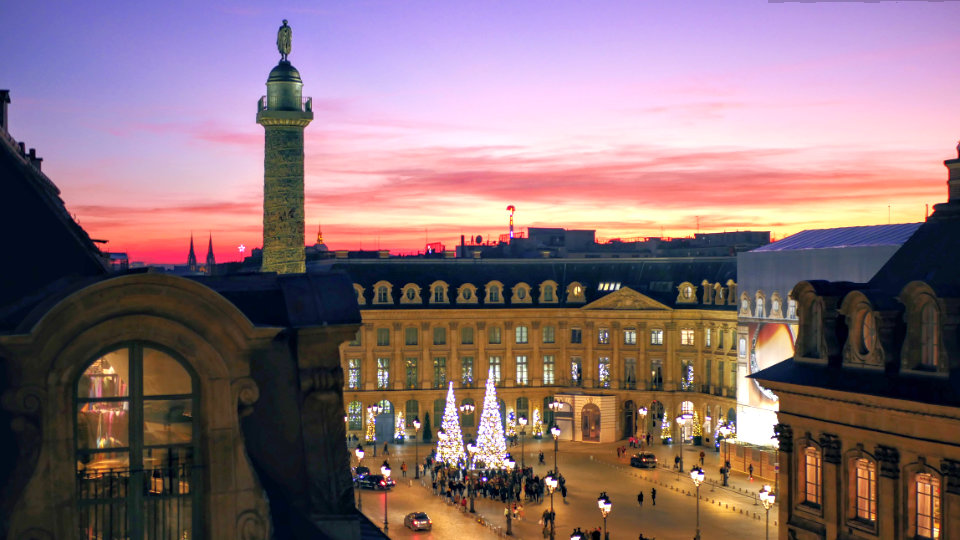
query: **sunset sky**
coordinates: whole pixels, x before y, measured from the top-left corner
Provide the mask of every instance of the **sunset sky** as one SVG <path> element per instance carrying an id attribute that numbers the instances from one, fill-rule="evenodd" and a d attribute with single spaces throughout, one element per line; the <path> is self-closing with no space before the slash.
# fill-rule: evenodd
<path id="1" fill-rule="evenodd" d="M 527 0 L 326 0 L 263 2 L 172 2 L 4 2 L 2 9 L 0 88 L 11 89 L 10 132 L 44 157 L 43 169 L 60 188 L 68 209 L 93 238 L 109 239 L 106 250 L 128 252 L 133 261 L 184 263 L 191 231 L 205 256 L 207 234 L 212 232 L 218 261 L 238 260 L 237 246 L 258 247 L 262 241 L 263 128 L 255 123 L 256 103 L 277 60 L 276 30 L 285 17 L 293 28 L 291 61 L 304 78 L 304 94 L 314 98 L 315 120 L 306 130 L 306 207 L 308 244 L 314 241 L 319 223 L 330 249 L 422 250 L 426 241 L 456 244 L 461 234 L 494 238 L 507 231 L 507 205 L 516 205 L 516 227 L 547 226 L 596 229 L 598 238 L 693 235 L 699 215 L 700 231 L 769 230 L 778 238 L 804 229 L 888 223 L 907 222 L 923 220 L 924 206 L 946 200 L 944 159 L 956 158 L 960 124 L 960 2 L 842 2 Z"/>

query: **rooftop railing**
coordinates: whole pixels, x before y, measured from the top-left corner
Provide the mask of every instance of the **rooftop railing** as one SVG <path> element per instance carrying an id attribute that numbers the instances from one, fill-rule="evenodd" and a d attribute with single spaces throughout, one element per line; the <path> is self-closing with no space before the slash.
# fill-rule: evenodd
<path id="1" fill-rule="evenodd" d="M 287 108 L 271 107 L 268 101 L 268 97 L 265 95 L 258 100 L 258 112 L 270 110 L 283 111 L 281 110 L 288 111 L 292 109 Z M 300 112 L 312 112 L 312 97 L 301 97 Z"/>

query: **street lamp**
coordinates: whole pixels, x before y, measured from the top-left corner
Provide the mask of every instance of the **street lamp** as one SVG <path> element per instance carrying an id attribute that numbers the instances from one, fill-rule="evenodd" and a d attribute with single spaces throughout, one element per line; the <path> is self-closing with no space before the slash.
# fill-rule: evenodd
<path id="1" fill-rule="evenodd" d="M 648 409 L 645 407 L 641 407 L 638 409 L 638 413 L 641 419 L 641 424 L 643 424 L 643 428 L 641 431 L 641 438 L 645 440 L 645 436 L 646 428 L 645 419 L 648 413 Z"/>
<path id="2" fill-rule="evenodd" d="M 419 432 L 421 428 L 421 424 L 418 417 L 415 417 L 412 423 L 414 427 L 415 431 L 415 479 L 419 479 L 419 469 L 420 471 L 418 455 L 419 436 Z"/>
<path id="3" fill-rule="evenodd" d="M 612 508 L 612 503 L 606 493 L 607 492 L 602 492 L 597 500 L 598 507 L 603 517 L 604 522 L 603 526 L 604 532 L 604 539 L 608 539 L 607 532 L 607 517 L 610 512 Z"/>
<path id="4" fill-rule="evenodd" d="M 358 444 L 355 450 L 355 454 L 358 460 L 358 468 L 361 466 L 364 453 L 362 446 Z M 357 485 L 357 491 L 358 501 L 357 506 L 358 510 L 362 512 L 362 494 L 361 487 L 358 480 Z"/>
<path id="5" fill-rule="evenodd" d="M 385 486 L 384 493 L 384 532 L 388 532 L 387 504 L 387 496 L 390 487 L 389 482 L 391 470 L 386 460 L 381 467 L 381 472 L 387 482 Z"/>
<path id="6" fill-rule="evenodd" d="M 475 513 L 474 505 L 475 493 L 477 487 L 476 484 L 476 480 L 474 474 L 473 474 L 475 470 L 473 460 L 475 458 L 475 454 L 478 449 L 477 445 L 471 443 L 466 446 L 466 449 L 468 453 L 468 464 L 471 483 L 468 486 L 468 491 L 470 498 L 470 513 Z"/>
<path id="7" fill-rule="evenodd" d="M 554 476 L 550 475 L 545 478 L 545 485 L 550 495 L 550 500 L 551 504 L 550 511 L 550 540 L 555 540 L 555 524 L 554 503 L 553 494 L 558 485 L 558 481 Z"/>
<path id="8" fill-rule="evenodd" d="M 700 540 L 700 529 L 699 506 L 699 488 L 705 477 L 703 470 L 699 467 L 696 467 L 691 470 L 690 476 L 697 489 L 696 494 L 697 499 L 696 510 L 696 533 L 695 540 Z"/>
<path id="9" fill-rule="evenodd" d="M 518 419 L 518 423 L 520 427 L 521 449 L 521 470 L 525 469 L 524 441 L 525 431 L 525 427 L 528 422 L 526 417 L 520 416 Z"/>
<path id="10" fill-rule="evenodd" d="M 561 432 L 559 427 L 555 424 L 550 430 L 554 440 L 554 474 L 559 475 L 557 460 L 558 448 L 558 438 Z"/>
<path id="11" fill-rule="evenodd" d="M 769 540 L 769 509 L 775 502 L 775 495 L 771 490 L 769 485 L 764 485 L 759 494 L 760 500 L 766 512 L 766 531 L 765 538 Z"/>
<path id="12" fill-rule="evenodd" d="M 680 444 L 680 451 L 679 472 L 678 474 L 683 472 L 683 450 L 684 438 L 683 428 L 686 422 L 692 419 L 693 417 L 692 413 L 687 412 L 680 415 L 676 417 L 676 422 L 678 426 L 679 430 Z"/>
<path id="13" fill-rule="evenodd" d="M 506 534 L 512 536 L 512 512 L 510 511 L 509 498 L 508 499 L 508 504 L 506 514 L 506 523 L 507 527 Z M 516 462 L 509 455 L 504 461 L 504 466 L 510 475 L 509 477 L 512 482 L 512 473 L 514 466 L 515 468 Z"/>
<path id="14" fill-rule="evenodd" d="M 462 415 L 471 415 L 475 412 L 476 406 L 471 403 L 463 403 L 459 408 Z M 461 427 L 463 423 L 463 419 L 461 417 Z"/>

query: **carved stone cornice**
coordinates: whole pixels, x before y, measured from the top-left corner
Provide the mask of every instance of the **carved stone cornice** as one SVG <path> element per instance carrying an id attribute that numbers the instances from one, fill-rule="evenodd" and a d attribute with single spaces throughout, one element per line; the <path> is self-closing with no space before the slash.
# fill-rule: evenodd
<path id="1" fill-rule="evenodd" d="M 838 436 L 834 434 L 824 433 L 820 435 L 819 442 L 823 451 L 823 460 L 828 463 L 837 464 L 841 464 L 841 442 Z"/>
<path id="2" fill-rule="evenodd" d="M 876 458 L 879 463 L 880 475 L 887 478 L 898 479 L 900 471 L 899 464 L 899 452 L 896 448 L 882 445 L 877 445 L 875 449 Z"/>
<path id="3" fill-rule="evenodd" d="M 478 321 L 476 324 L 477 329 L 480 330 L 484 330 L 486 326 L 486 322 L 484 321 Z"/>
<path id="4" fill-rule="evenodd" d="M 613 321 L 615 322 L 612 322 L 611 327 L 613 330 L 618 330 L 621 328 L 621 324 L 617 321 Z"/>
<path id="5" fill-rule="evenodd" d="M 781 423 L 779 423 L 774 426 L 774 432 L 779 444 L 779 448 L 780 452 L 791 453 L 793 449 L 793 431 L 791 426 Z"/>
<path id="6" fill-rule="evenodd" d="M 431 326 L 429 322 L 421 322 L 421 329 L 425 331 L 430 329 L 430 325 Z"/>
<path id="7" fill-rule="evenodd" d="M 393 329 L 396 331 L 400 331 L 402 328 L 402 323 L 398 322 L 394 322 L 396 323 L 393 323 Z"/>
<path id="8" fill-rule="evenodd" d="M 513 328 L 513 321 L 511 321 L 507 320 L 509 321 L 504 321 L 504 328 L 507 330 L 509 330 Z"/>
<path id="9" fill-rule="evenodd" d="M 942 470 L 946 480 L 946 492 L 953 494 L 960 494 L 960 461 L 949 459 L 943 459 L 941 463 L 941 470 Z"/>
<path id="10" fill-rule="evenodd" d="M 538 320 L 534 320 L 536 321 L 532 321 L 530 325 L 532 329 L 536 330 L 540 328 L 541 324 L 542 323 Z"/>
<path id="11" fill-rule="evenodd" d="M 459 322 L 457 321 L 452 321 L 450 322 L 449 323 L 449 327 L 451 330 L 455 330 L 458 328 L 459 324 Z"/>

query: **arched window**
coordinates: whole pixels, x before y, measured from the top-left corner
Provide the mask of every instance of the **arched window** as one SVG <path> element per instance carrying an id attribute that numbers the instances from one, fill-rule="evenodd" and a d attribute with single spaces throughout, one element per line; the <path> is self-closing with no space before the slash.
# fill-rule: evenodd
<path id="1" fill-rule="evenodd" d="M 77 491 L 80 529 L 84 538 L 144 537 L 148 525 L 159 537 L 199 537 L 203 530 L 199 480 L 203 465 L 199 445 L 199 398 L 195 376 L 177 359 L 165 352 L 141 343 L 134 343 L 107 353 L 94 360 L 81 375 L 76 385 L 76 447 Z M 127 486 L 143 486 L 143 489 L 127 489 Z"/>
<path id="2" fill-rule="evenodd" d="M 798 464 L 798 484 L 800 492 L 800 502 L 814 507 L 819 508 L 821 504 L 822 470 L 822 458 L 820 448 L 808 444 L 800 455 L 800 460 Z"/>
<path id="3" fill-rule="evenodd" d="M 921 311 L 921 361 L 920 365 L 921 369 L 936 371 L 938 366 L 939 344 L 938 312 L 934 303 L 931 301 L 925 304 Z"/>
<path id="4" fill-rule="evenodd" d="M 543 302 L 554 302 L 554 289 L 552 285 L 545 285 L 543 291 Z"/>
<path id="5" fill-rule="evenodd" d="M 496 303 L 500 302 L 500 291 L 499 287 L 495 285 L 491 285 L 488 289 L 488 296 L 489 302 L 496 302 Z"/>
<path id="6" fill-rule="evenodd" d="M 916 500 L 916 507 L 915 520 L 916 526 L 915 537 L 920 538 L 926 538 L 933 539 L 940 538 L 941 522 L 941 508 L 940 485 L 939 479 L 928 473 L 919 473 L 914 476 L 914 488 Z"/>
<path id="7" fill-rule="evenodd" d="M 852 481 L 854 510 L 853 515 L 858 520 L 872 523 L 876 522 L 877 495 L 876 466 L 874 462 L 864 458 L 858 458 L 854 460 L 853 467 L 855 473 Z"/>
<path id="8" fill-rule="evenodd" d="M 386 286 L 380 286 L 377 290 L 377 303 L 389 303 L 389 297 L 388 290 Z"/>

